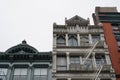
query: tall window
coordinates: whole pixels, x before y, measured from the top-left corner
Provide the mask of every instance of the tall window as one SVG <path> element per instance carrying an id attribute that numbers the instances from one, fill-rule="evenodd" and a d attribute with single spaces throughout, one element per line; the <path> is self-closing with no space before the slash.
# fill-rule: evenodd
<path id="1" fill-rule="evenodd" d="M 100 53 L 95 55 L 96 63 L 97 67 L 101 66 L 102 65 L 106 64 L 105 54 Z"/>
<path id="2" fill-rule="evenodd" d="M 61 56 L 63 57 L 59 56 L 57 58 L 57 64 L 56 62 L 57 66 L 57 70 L 66 70 L 67 68 L 67 62 L 66 57 Z"/>
<path id="3" fill-rule="evenodd" d="M 47 80 L 47 76 L 48 72 L 47 74 L 47 68 L 34 68 L 34 78 L 33 76 L 34 79 L 32 80 Z"/>
<path id="4" fill-rule="evenodd" d="M 120 34 L 114 34 L 119 47 L 120 47 Z"/>
<path id="5" fill-rule="evenodd" d="M 89 46 L 89 39 L 88 35 L 82 35 L 80 38 L 80 42 L 81 46 Z"/>
<path id="6" fill-rule="evenodd" d="M 97 41 L 101 40 L 100 39 L 100 36 L 98 35 L 92 35 L 92 41 L 94 45 Z"/>
<path id="7" fill-rule="evenodd" d="M 113 31 L 119 31 L 120 27 L 120 25 L 116 24 L 112 24 L 112 27 Z"/>
<path id="8" fill-rule="evenodd" d="M 6 80 L 7 76 L 6 78 L 7 74 L 7 70 L 9 69 L 5 68 L 0 68 L 0 80 Z"/>
<path id="9" fill-rule="evenodd" d="M 70 46 L 78 46 L 77 37 L 76 35 L 69 35 L 68 44 Z"/>
<path id="10" fill-rule="evenodd" d="M 57 45 L 60 46 L 65 46 L 66 41 L 65 40 L 65 35 L 57 35 Z"/>
<path id="11" fill-rule="evenodd" d="M 15 68 L 14 73 L 13 80 L 27 80 L 27 68 Z"/>
<path id="12" fill-rule="evenodd" d="M 71 56 L 70 59 L 70 63 L 76 64 L 80 64 L 80 57 L 78 56 Z"/>

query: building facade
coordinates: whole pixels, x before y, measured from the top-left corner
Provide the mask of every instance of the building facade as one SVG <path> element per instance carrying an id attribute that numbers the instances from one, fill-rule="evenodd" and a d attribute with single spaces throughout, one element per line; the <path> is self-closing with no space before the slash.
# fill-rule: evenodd
<path id="1" fill-rule="evenodd" d="M 52 53 L 50 52 L 38 52 L 38 50 L 31 46 L 27 44 L 25 40 L 23 41 L 22 42 L 22 43 L 17 45 L 10 48 L 4 52 L 0 52 L 0 80 L 52 80 Z"/>
<path id="2" fill-rule="evenodd" d="M 113 68 L 114 68 L 117 80 L 120 80 L 120 14 L 117 10 L 116 7 L 96 7 L 95 12 L 93 15 L 94 22 L 97 26 L 99 23 L 103 25 L 103 29 L 105 37 L 106 42 L 109 48 L 109 51 L 112 64 Z"/>
<path id="3" fill-rule="evenodd" d="M 65 24 L 63 25 L 59 25 L 55 23 L 53 25 L 53 50 L 52 54 L 53 60 L 53 67 L 52 76 L 53 80 L 116 80 L 114 75 L 114 71 L 111 65 L 111 62 L 109 56 L 108 46 L 107 46 L 104 38 L 103 27 L 99 25 L 90 25 L 89 23 L 89 19 L 84 19 L 77 15 L 69 19 L 65 18 Z"/>

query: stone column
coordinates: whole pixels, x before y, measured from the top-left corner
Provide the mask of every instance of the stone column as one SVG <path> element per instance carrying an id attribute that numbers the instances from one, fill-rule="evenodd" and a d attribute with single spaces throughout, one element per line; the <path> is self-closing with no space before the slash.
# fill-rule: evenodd
<path id="1" fill-rule="evenodd" d="M 52 80 L 52 65 L 50 64 L 48 68 L 48 80 Z"/>
<path id="2" fill-rule="evenodd" d="M 82 64 L 82 56 L 80 56 L 80 64 Z"/>
<path id="3" fill-rule="evenodd" d="M 68 46 L 68 34 L 65 35 L 66 42 L 66 46 Z"/>
<path id="4" fill-rule="evenodd" d="M 6 80 L 10 80 L 12 75 L 12 66 L 9 66 L 8 69 L 8 73 L 6 77 Z"/>
<path id="5" fill-rule="evenodd" d="M 56 52 L 53 52 L 52 57 L 53 55 L 53 73 L 56 72 Z"/>
<path id="6" fill-rule="evenodd" d="M 28 79 L 26 80 L 32 80 L 33 79 L 32 70 L 32 66 L 29 66 L 28 69 Z"/>
<path id="7" fill-rule="evenodd" d="M 70 60 L 69 56 L 69 52 L 66 52 L 67 60 L 67 70 L 69 70 Z"/>
<path id="8" fill-rule="evenodd" d="M 97 67 L 96 64 L 95 53 L 94 51 L 92 55 L 93 55 L 93 66 L 96 67 Z"/>
<path id="9" fill-rule="evenodd" d="M 56 34 L 53 34 L 53 48 L 56 47 L 56 41 L 57 37 Z"/>
<path id="10" fill-rule="evenodd" d="M 104 34 L 100 34 L 100 40 L 104 41 Z"/>
<path id="11" fill-rule="evenodd" d="M 79 33 L 77 34 L 78 46 L 80 46 L 80 37 Z"/>
<path id="12" fill-rule="evenodd" d="M 105 52 L 105 56 L 106 62 L 107 64 L 111 64 L 111 61 L 109 56 L 109 52 Z"/>
<path id="13" fill-rule="evenodd" d="M 92 37 L 90 33 L 89 36 L 89 44 L 92 44 Z"/>

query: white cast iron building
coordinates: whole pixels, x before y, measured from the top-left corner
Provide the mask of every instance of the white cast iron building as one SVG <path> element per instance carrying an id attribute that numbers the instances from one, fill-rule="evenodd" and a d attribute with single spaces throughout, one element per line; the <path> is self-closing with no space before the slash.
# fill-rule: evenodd
<path id="1" fill-rule="evenodd" d="M 65 25 L 59 25 L 55 23 L 53 25 L 53 54 L 52 52 L 53 60 L 53 68 L 52 75 L 53 80 L 116 80 L 114 76 L 114 71 L 112 67 L 111 66 L 111 62 L 109 56 L 108 47 L 105 42 L 104 36 L 102 28 L 102 24 L 101 24 L 98 26 L 90 25 L 89 23 L 89 19 L 85 20 L 77 15 L 69 19 L 65 18 Z"/>

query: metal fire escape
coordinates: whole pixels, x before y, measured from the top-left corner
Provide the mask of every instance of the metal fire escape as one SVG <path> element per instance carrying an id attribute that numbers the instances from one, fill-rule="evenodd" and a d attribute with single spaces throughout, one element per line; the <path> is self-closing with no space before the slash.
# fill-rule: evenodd
<path id="1" fill-rule="evenodd" d="M 105 42 L 103 41 L 99 40 L 101 41 L 97 41 L 89 52 L 84 61 L 83 62 L 83 66 L 85 63 L 91 55 L 94 50 L 98 44 Z M 93 80 L 97 80 L 99 76 L 99 75 L 101 72 L 104 66 L 105 65 L 101 65 L 99 69 L 95 72 L 95 78 L 94 76 Z"/>

